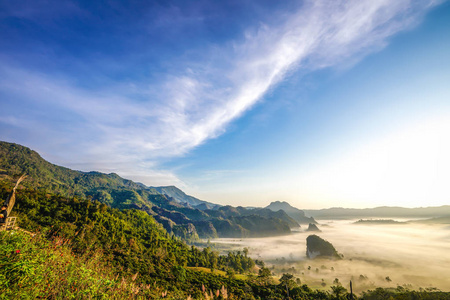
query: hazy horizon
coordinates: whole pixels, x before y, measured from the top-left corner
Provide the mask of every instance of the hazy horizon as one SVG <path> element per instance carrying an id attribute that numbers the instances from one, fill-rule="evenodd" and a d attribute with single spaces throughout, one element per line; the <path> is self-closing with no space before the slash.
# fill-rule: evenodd
<path id="1" fill-rule="evenodd" d="M 391 208 L 404 208 L 409 209 L 432 208 L 436 208 L 446 206 L 450 206 L 449 204 L 445 204 L 432 206 L 433 205 L 427 206 L 406 206 L 408 205 L 402 206 L 390 205 L 374 206 L 348 207 L 340 206 L 318 207 L 312 207 L 312 208 L 301 206 L 296 206 L 287 201 L 274 200 L 265 204 L 249 206 L 244 204 L 239 204 L 235 205 L 224 203 L 226 204 L 221 204 L 206 200 L 207 199 L 199 199 L 194 195 L 190 195 L 186 193 L 186 195 L 194 197 L 200 200 L 208 202 L 225 206 L 227 205 L 236 206 L 240 206 L 245 208 L 249 208 L 249 209 L 258 207 L 263 208 L 274 202 L 279 202 L 283 203 L 284 202 L 298 209 L 303 210 L 309 211 L 333 209 L 353 209 L 358 210 L 369 209 L 384 208 L 382 207 Z M 97 170 L 91 170 L 89 171 L 80 171 L 82 172 L 100 172 Z M 178 187 L 174 185 L 164 185 L 160 187 L 168 187 L 173 186 Z M 127 180 L 133 180 L 130 178 L 122 177 Z M 142 182 L 136 181 L 136 183 L 143 184 Z M 148 187 L 152 187 L 153 186 L 145 185 Z M 60 167 L 66 167 L 61 165 Z M 348 218 L 352 218 L 350 215 Z M 181 189 L 184 193 L 183 189 Z M 52 163 L 51 161 L 48 162 Z M 74 170 L 79 171 L 81 170 Z"/>

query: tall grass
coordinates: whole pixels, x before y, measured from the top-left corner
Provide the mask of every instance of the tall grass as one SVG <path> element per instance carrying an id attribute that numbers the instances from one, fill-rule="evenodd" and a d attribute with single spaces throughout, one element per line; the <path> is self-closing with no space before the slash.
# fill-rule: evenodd
<path id="1" fill-rule="evenodd" d="M 161 291 L 153 288 L 149 285 L 139 285 L 134 282 L 138 274 L 127 280 L 115 274 L 112 268 L 102 262 L 102 253 L 98 251 L 86 253 L 81 256 L 75 256 L 67 245 L 69 241 L 56 237 L 49 241 L 43 238 L 40 234 L 34 235 L 20 231 L 0 232 L 0 299 L 121 299 L 158 298 L 155 293 L 161 295 Z"/>

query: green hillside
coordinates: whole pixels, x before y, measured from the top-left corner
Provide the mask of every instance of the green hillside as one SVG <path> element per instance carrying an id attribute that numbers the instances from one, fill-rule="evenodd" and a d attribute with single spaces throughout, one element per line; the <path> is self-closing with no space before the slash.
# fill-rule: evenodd
<path id="1" fill-rule="evenodd" d="M 134 209 L 120 210 L 94 200 L 73 197 L 69 198 L 36 189 L 21 188 L 17 193 L 16 205 L 13 211 L 21 230 L 11 231 L 0 231 L 0 299 L 280 299 L 349 299 L 348 291 L 340 285 L 334 286 L 328 291 L 313 290 L 286 272 L 278 281 L 272 278 L 271 272 L 260 260 L 258 269 L 254 261 L 247 255 L 248 249 L 221 255 L 209 248 L 200 249 L 186 244 L 168 233 L 145 211 Z M 412 291 L 400 287 L 396 289 L 378 289 L 364 293 L 357 299 L 450 299 L 449 293 L 432 290 Z M 11 182 L 0 180 L 0 197 L 5 198 L 11 191 Z"/>
<path id="2" fill-rule="evenodd" d="M 122 178 L 115 173 L 107 174 L 96 172 L 86 172 L 76 171 L 49 163 L 36 152 L 26 147 L 12 143 L 0 142 L 0 178 L 11 181 L 20 174 L 27 174 L 29 178 L 22 184 L 28 188 L 42 190 L 65 197 L 77 197 L 95 200 L 114 208 L 123 209 L 139 209 L 155 216 L 156 220 L 169 232 L 190 241 L 194 241 L 200 238 L 263 236 L 289 234 L 291 228 L 299 227 L 298 223 L 283 212 L 273 212 L 269 210 L 259 209 L 249 210 L 242 208 L 234 208 L 237 213 L 230 213 L 227 208 L 220 207 L 219 211 L 208 209 L 204 211 L 191 206 L 195 204 L 203 205 L 207 208 L 219 206 L 200 200 L 186 194 L 175 186 L 165 187 L 150 187 Z"/>
<path id="3" fill-rule="evenodd" d="M 59 246 L 65 245 L 76 257 L 84 257 L 91 252 L 100 255 L 99 262 L 109 267 L 108 276 L 118 275 L 130 278 L 136 275 L 135 284 L 151 284 L 162 290 L 167 290 L 175 295 L 196 295 L 200 297 L 202 293 L 202 284 L 211 289 L 219 289 L 224 285 L 229 286 L 228 278 L 216 278 L 212 276 L 206 280 L 198 281 L 204 274 L 190 270 L 186 267 L 204 267 L 209 269 L 234 270 L 233 272 L 249 272 L 256 264 L 246 255 L 236 253 L 226 256 L 220 256 L 209 248 L 199 249 L 187 246 L 184 242 L 170 235 L 154 219 L 144 211 L 133 209 L 120 210 L 108 207 L 106 204 L 76 197 L 70 198 L 31 189 L 21 189 L 18 193 L 13 215 L 18 216 L 19 227 L 31 232 L 38 232 L 44 245 L 48 239 Z M 23 279 L 32 274 L 26 270 L 22 270 L 25 266 L 20 263 L 20 268 L 9 266 L 11 262 L 2 256 L 0 262 L 3 278 L 0 282 L 0 288 L 3 292 L 6 287 L 31 288 L 25 280 L 16 281 L 17 278 Z M 9 192 L 9 184 L 0 180 L 0 197 L 5 198 Z M 22 249 L 21 256 L 37 250 L 26 250 L 25 246 L 9 247 L 0 248 L 0 252 L 9 249 Z M 239 281 L 233 293 L 240 294 L 238 284 L 245 284 Z M 8 232 L 2 232 L 2 239 L 7 237 Z M 180 278 L 174 286 L 172 281 Z M 46 250 L 46 246 L 39 247 Z M 190 277 L 187 281 L 187 273 Z"/>
<path id="4" fill-rule="evenodd" d="M 114 207 L 123 208 L 132 206 L 145 207 L 151 207 L 151 202 L 149 198 L 159 193 L 153 190 L 147 189 L 142 185 L 129 180 L 124 179 L 114 173 L 108 174 L 97 172 L 86 172 L 76 171 L 63 167 L 52 164 L 43 159 L 38 153 L 20 145 L 4 142 L 0 142 L 0 168 L 2 177 L 9 175 L 12 177 L 22 174 L 27 174 L 28 178 L 23 184 L 23 186 L 40 189 L 44 189 L 47 191 L 69 197 L 77 196 L 86 198 L 91 197 Z"/>

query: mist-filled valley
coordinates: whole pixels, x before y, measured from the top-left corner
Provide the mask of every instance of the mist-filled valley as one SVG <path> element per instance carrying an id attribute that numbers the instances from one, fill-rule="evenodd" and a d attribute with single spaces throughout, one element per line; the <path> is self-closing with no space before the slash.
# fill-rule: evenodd
<path id="1" fill-rule="evenodd" d="M 264 207 L 221 206 L 188 195 L 174 186 L 150 187 L 122 178 L 116 174 L 76 171 L 53 165 L 28 148 L 12 143 L 0 142 L 0 156 L 4 158 L 0 165 L 0 199 L 6 199 L 1 215 L 6 214 L 8 223 L 0 227 L 0 280 L 0 290 L 4 291 L 4 299 L 75 299 L 96 298 L 121 299 L 294 299 L 355 299 L 356 292 L 358 299 L 412 299 L 450 299 L 450 262 L 448 258 L 450 233 L 450 206 L 409 209 L 394 207 L 382 207 L 370 209 L 351 209 L 337 208 L 313 211 L 304 211 L 285 202 L 275 201 Z"/>
<path id="2" fill-rule="evenodd" d="M 323 231 L 315 234 L 330 242 L 343 257 L 342 261 L 324 258 L 308 259 L 306 253 L 306 238 L 313 233 L 305 231 L 305 226 L 289 235 L 283 236 L 264 238 L 232 239 L 216 239 L 211 241 L 217 248 L 225 252 L 231 250 L 241 250 L 246 246 L 249 250 L 249 255 L 255 259 L 263 260 L 268 268 L 278 277 L 285 273 L 289 273 L 300 279 L 301 282 L 318 289 L 328 289 L 339 282 L 348 289 L 351 279 L 354 292 L 359 292 L 377 287 L 396 287 L 400 286 L 413 289 L 430 289 L 435 288 L 445 291 L 450 290 L 450 224 L 421 224 L 417 222 L 407 222 L 397 219 L 398 223 L 393 224 L 355 222 L 358 220 L 319 220 L 319 228 Z"/>

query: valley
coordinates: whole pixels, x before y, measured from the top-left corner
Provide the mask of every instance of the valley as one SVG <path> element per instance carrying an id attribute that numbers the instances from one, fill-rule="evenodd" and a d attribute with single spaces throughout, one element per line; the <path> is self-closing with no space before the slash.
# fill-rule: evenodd
<path id="1" fill-rule="evenodd" d="M 319 289 L 328 289 L 337 278 L 347 289 L 351 279 L 353 283 L 353 289 L 358 292 L 377 287 L 394 288 L 398 286 L 404 286 L 415 289 L 424 288 L 437 288 L 441 290 L 450 290 L 450 224 L 433 224 L 423 225 L 416 222 L 406 224 L 401 226 L 385 224 L 375 225 L 357 225 L 353 224 L 355 220 L 321 220 L 319 226 L 322 232 L 316 234 L 332 243 L 339 253 L 343 254 L 344 260 L 322 259 L 308 259 L 306 255 L 306 239 L 311 233 L 303 231 L 296 231 L 289 235 L 269 238 L 235 239 L 215 239 L 210 242 L 223 251 L 236 250 L 248 247 L 251 258 L 263 260 L 270 269 L 278 276 L 288 272 L 300 278 L 302 282 Z"/>
<path id="2" fill-rule="evenodd" d="M 219 295 L 235 294 L 237 298 L 262 299 L 277 294 L 274 299 L 281 299 L 286 291 L 276 289 L 286 284 L 290 286 L 290 293 L 299 299 L 340 299 L 349 293 L 352 281 L 352 291 L 364 299 L 364 295 L 376 295 L 381 291 L 395 295 L 404 295 L 418 289 L 425 296 L 448 295 L 437 291 L 450 291 L 450 263 L 448 256 L 450 249 L 450 223 L 447 206 L 409 209 L 387 207 L 370 209 L 332 209 L 311 211 L 298 209 L 286 202 L 276 201 L 265 207 L 247 207 L 215 204 L 187 195 L 175 186 L 151 187 L 122 178 L 116 174 L 76 171 L 54 165 L 42 159 L 38 153 L 19 145 L 0 141 L 0 192 L 5 200 L 19 174 L 29 175 L 17 190 L 17 199 L 12 215 L 18 217 L 18 226 L 22 229 L 38 234 L 42 240 L 35 240 L 36 246 L 61 240 L 68 241 L 62 250 L 71 261 L 92 251 L 104 253 L 97 258 L 109 277 L 124 276 L 130 280 L 128 285 L 112 280 L 118 294 L 129 295 L 135 293 L 152 298 L 158 293 L 178 299 L 194 294 L 196 299 L 211 298 L 206 289 L 215 289 Z M 319 247 L 306 252 L 311 235 Z M 42 275 L 56 287 L 62 285 L 46 275 Z M 182 280 L 173 286 L 169 283 L 175 278 Z M 35 292 L 21 288 L 26 295 Z M 149 289 L 149 282 L 153 282 L 156 289 Z M 33 255 L 28 251 L 24 250 L 22 256 Z M 137 275 L 140 286 L 133 285 Z M 20 246 L 27 241 L 15 240 Z M 10 254 L 5 253 L 5 265 Z M 84 260 L 75 264 L 92 263 Z M 106 286 L 100 285 L 98 290 L 104 290 Z M 38 272 L 48 273 L 45 268 Z M 102 274 L 96 273 L 96 279 Z"/>

